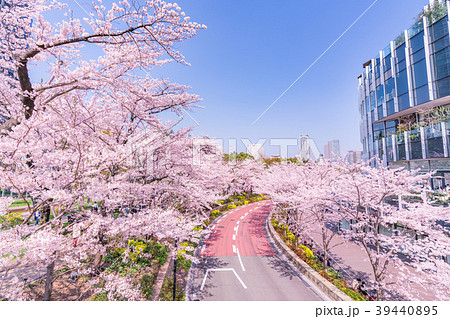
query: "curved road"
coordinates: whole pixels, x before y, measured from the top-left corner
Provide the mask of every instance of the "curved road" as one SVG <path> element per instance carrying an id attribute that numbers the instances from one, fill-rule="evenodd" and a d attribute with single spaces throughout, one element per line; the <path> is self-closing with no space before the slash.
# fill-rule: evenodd
<path id="1" fill-rule="evenodd" d="M 199 263 L 191 267 L 187 291 L 188 300 L 218 300 L 222 301 L 255 300 L 328 300 L 323 294 L 314 287 L 297 271 L 293 269 L 285 258 L 279 255 L 274 245 L 269 242 L 265 225 L 265 221 L 271 209 L 270 201 L 264 201 L 238 208 L 219 218 L 210 228 L 211 232 L 204 237 L 199 249 Z"/>

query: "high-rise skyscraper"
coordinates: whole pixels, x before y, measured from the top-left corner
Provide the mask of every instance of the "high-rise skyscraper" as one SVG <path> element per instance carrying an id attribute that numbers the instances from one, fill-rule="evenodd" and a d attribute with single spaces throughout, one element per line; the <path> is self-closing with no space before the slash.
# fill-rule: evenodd
<path id="1" fill-rule="evenodd" d="M 361 162 L 361 158 L 362 152 L 360 151 L 348 151 L 347 156 L 347 162 L 350 164 L 354 164 L 359 163 Z"/>
<path id="2" fill-rule="evenodd" d="M 300 160 L 311 160 L 315 162 L 319 160 L 321 154 L 320 153 L 318 149 L 314 140 L 307 135 L 301 135 L 299 138 L 299 154 L 298 156 Z"/>
<path id="3" fill-rule="evenodd" d="M 340 148 L 340 144 L 339 140 L 330 140 L 332 141 L 328 141 L 328 143 L 324 145 L 324 158 L 326 159 L 330 159 L 334 160 L 341 156 Z"/>

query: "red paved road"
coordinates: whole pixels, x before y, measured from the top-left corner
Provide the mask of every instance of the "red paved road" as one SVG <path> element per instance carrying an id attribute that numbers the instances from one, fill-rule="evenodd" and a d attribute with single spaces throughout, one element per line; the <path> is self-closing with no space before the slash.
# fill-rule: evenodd
<path id="1" fill-rule="evenodd" d="M 264 221 L 270 211 L 271 205 L 269 201 L 265 201 L 256 203 L 243 207 L 237 209 L 220 218 L 213 227 L 210 236 L 204 242 L 205 248 L 201 253 L 201 257 L 236 256 L 238 251 L 241 256 L 269 256 L 275 254 L 266 237 L 264 231 Z"/>

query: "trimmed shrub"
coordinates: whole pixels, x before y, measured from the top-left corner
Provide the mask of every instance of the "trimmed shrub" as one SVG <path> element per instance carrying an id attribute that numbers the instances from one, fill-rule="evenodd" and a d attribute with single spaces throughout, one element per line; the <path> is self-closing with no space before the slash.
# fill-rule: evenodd
<path id="1" fill-rule="evenodd" d="M 249 201 L 247 199 L 245 202 L 244 200 L 244 205 L 250 204 L 249 203 Z"/>
<path id="2" fill-rule="evenodd" d="M 228 205 L 228 209 L 233 209 L 237 207 L 236 205 Z"/>
<path id="3" fill-rule="evenodd" d="M 287 233 L 287 236 L 288 240 L 292 242 L 293 244 L 295 241 L 295 235 L 292 233 Z"/>
<path id="4" fill-rule="evenodd" d="M 303 251 L 304 255 L 308 258 L 313 258 L 314 256 L 313 252 L 306 246 L 302 245 L 300 245 L 299 248 L 301 248 Z"/>
<path id="5" fill-rule="evenodd" d="M 210 215 L 210 217 L 214 219 L 220 215 L 221 215 L 221 212 L 218 210 L 213 210 Z"/>
<path id="6" fill-rule="evenodd" d="M 279 227 L 279 222 L 277 220 L 273 219 L 271 219 L 271 222 L 273 226 L 275 229 Z"/>

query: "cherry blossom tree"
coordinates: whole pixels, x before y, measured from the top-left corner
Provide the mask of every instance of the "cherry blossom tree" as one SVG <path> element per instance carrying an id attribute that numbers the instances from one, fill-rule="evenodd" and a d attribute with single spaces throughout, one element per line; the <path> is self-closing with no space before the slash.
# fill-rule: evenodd
<path id="1" fill-rule="evenodd" d="M 209 140 L 199 144 L 189 134 L 189 129 L 173 130 L 176 124 L 159 120 L 158 113 L 171 110 L 181 117 L 183 113 L 193 109 L 199 97 L 188 92 L 188 87 L 150 76 L 152 69 L 173 61 L 188 65 L 183 56 L 175 47 L 206 27 L 190 21 L 178 5 L 157 0 L 134 2 L 122 1 L 108 9 L 98 0 L 89 15 L 81 19 L 74 18 L 69 6 L 50 0 L 9 0 L 7 6 L 0 8 L 0 161 L 0 185 L 21 194 L 30 193 L 35 203 L 28 204 L 29 214 L 22 224 L 1 231 L 0 257 L 4 271 L 14 258 L 48 269 L 45 299 L 50 299 L 55 262 L 61 261 L 73 269 L 90 274 L 95 273 L 101 256 L 112 246 L 136 237 L 153 236 L 171 245 L 170 238 L 195 241 L 198 235 L 193 229 L 204 219 L 202 212 L 208 209 L 210 203 L 222 198 L 227 187 L 220 176 L 227 174 L 228 168 L 210 157 L 223 157 L 220 149 Z M 123 289 L 123 280 L 112 276 L 104 276 L 104 280 L 117 280 L 106 285 L 113 296 L 130 300 L 141 299 L 133 290 Z M 30 228 L 27 223 L 38 209 L 44 215 L 38 228 Z M 33 71 L 47 66 L 48 72 L 41 81 L 33 81 Z M 64 226 L 60 221 L 69 212 L 73 220 L 69 226 Z M 95 202 L 100 204 L 98 211 L 84 209 Z M 53 23 L 54 17 L 65 13 L 65 19 Z M 210 158 L 196 163 L 195 156 Z M 99 52 L 99 57 L 92 59 L 92 52 Z M 139 208 L 130 213 L 124 207 Z M 19 298 L 15 292 L 9 298 Z M 90 264 L 80 262 L 91 259 Z"/>
<path id="2" fill-rule="evenodd" d="M 363 247 L 372 268 L 378 300 L 398 298 L 421 299 L 428 292 L 432 292 L 436 299 L 448 300 L 448 279 L 450 275 L 450 266 L 443 261 L 441 257 L 447 255 L 450 242 L 448 235 L 449 213 L 448 207 L 434 206 L 427 202 L 412 201 L 421 191 L 421 184 L 431 174 L 423 175 L 400 169 L 385 168 L 379 160 L 375 168 L 365 164 L 349 164 L 341 162 L 308 163 L 300 166 L 292 164 L 272 165 L 260 178 L 254 181 L 258 191 L 267 193 L 280 213 L 278 218 L 282 218 L 285 223 L 290 223 L 290 228 L 300 233 L 309 234 L 319 228 L 325 253 L 324 264 L 333 239 L 339 234 Z M 408 198 L 400 208 L 389 199 L 398 196 Z M 340 227 L 342 221 L 346 221 L 350 228 Z M 417 288 L 425 291 L 418 293 Z M 396 288 L 391 287 L 395 282 Z"/>
<path id="3" fill-rule="evenodd" d="M 270 167 L 259 182 L 259 186 L 262 192 L 266 192 L 277 206 L 285 221 L 295 233 L 297 240 L 297 235 L 306 234 L 311 234 L 319 229 L 321 238 L 321 242 L 324 252 L 324 268 L 327 264 L 329 250 L 333 247 L 331 243 L 337 232 L 341 217 L 334 212 L 334 204 L 332 200 L 336 185 L 335 181 L 339 173 L 334 164 L 330 162 L 320 164 L 310 163 L 299 165 L 294 163 L 288 164 L 274 165 Z"/>
<path id="4" fill-rule="evenodd" d="M 404 279 L 398 284 L 404 289 L 399 293 L 407 296 L 411 299 L 417 298 L 412 284 L 428 279 L 434 281 L 432 285 L 425 285 L 421 288 L 435 291 L 440 290 L 436 295 L 444 300 L 448 299 L 448 284 L 444 283 L 442 288 L 438 288 L 443 278 L 448 278 L 450 271 L 450 266 L 443 261 L 441 257 L 447 254 L 450 240 L 442 223 L 448 223 L 450 215 L 449 208 L 432 206 L 428 203 L 415 203 L 410 201 L 399 207 L 388 202 L 389 198 L 400 196 L 415 197 L 420 191 L 420 186 L 430 175 L 421 175 L 401 169 L 390 169 L 383 166 L 381 162 L 377 161 L 377 168 L 361 164 L 348 165 L 341 162 L 338 184 L 334 198 L 335 203 L 339 208 L 337 212 L 351 225 L 351 229 L 343 230 L 346 236 L 362 246 L 367 255 L 372 268 L 375 281 L 378 300 L 384 300 L 389 289 L 389 285 L 400 278 Z M 408 274 L 409 280 L 405 279 L 404 274 Z"/>

